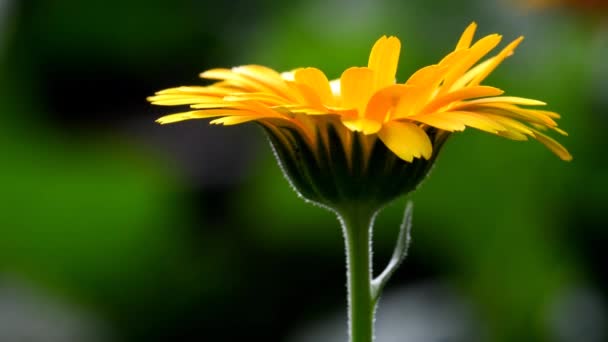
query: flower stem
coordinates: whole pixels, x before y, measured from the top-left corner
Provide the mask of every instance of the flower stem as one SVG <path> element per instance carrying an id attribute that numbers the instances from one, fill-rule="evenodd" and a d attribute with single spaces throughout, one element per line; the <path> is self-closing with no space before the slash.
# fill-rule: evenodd
<path id="1" fill-rule="evenodd" d="M 371 233 L 375 212 L 366 208 L 349 208 L 338 213 L 341 220 L 345 241 L 347 261 L 348 313 L 350 342 L 373 342 L 373 330 L 375 307 L 375 301 L 372 296 L 371 278 L 372 274 L 371 255 Z"/>

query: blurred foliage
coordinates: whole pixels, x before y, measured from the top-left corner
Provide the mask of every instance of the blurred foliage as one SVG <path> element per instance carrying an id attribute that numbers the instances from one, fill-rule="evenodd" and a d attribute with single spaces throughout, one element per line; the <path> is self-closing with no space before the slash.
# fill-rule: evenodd
<path id="1" fill-rule="evenodd" d="M 299 200 L 284 180 L 268 148 L 258 140 L 250 143 L 264 147 L 244 178 L 213 187 L 208 182 L 190 183 L 172 157 L 158 151 L 158 142 L 150 136 L 157 112 L 145 103 L 145 95 L 167 86 L 198 82 L 196 74 L 206 68 L 258 62 L 283 71 L 301 66 L 319 66 L 335 79 L 346 66 L 366 64 L 370 44 L 381 34 L 396 34 L 405 42 L 398 75 L 400 81 L 418 67 L 438 61 L 453 45 L 460 31 L 473 19 L 479 22 L 481 33 L 502 32 L 508 41 L 523 33 L 527 41 L 488 81 L 512 94 L 542 99 L 563 116 L 559 124 L 571 134 L 563 141 L 575 157 L 573 163 L 562 163 L 536 142 L 516 143 L 469 130 L 450 139 L 429 179 L 410 198 L 415 201 L 413 243 L 410 257 L 389 287 L 429 279 L 443 279 L 474 303 L 493 341 L 555 341 L 546 321 L 554 302 L 571 288 L 584 287 L 598 290 L 606 301 L 608 282 L 602 250 L 608 238 L 604 221 L 608 161 L 603 156 L 608 144 L 603 135 L 608 127 L 607 70 L 601 61 L 608 50 L 607 34 L 595 25 L 586 25 L 583 15 L 559 12 L 526 13 L 504 2 L 344 1 L 294 1 L 288 6 L 272 1 L 221 3 L 196 1 L 41 1 L 9 2 L 0 25 L 0 89 L 2 170 L 0 184 L 3 188 L 0 263 L 2 273 L 28 278 L 55 295 L 100 313 L 127 340 L 158 340 L 178 336 L 256 337 L 267 340 L 282 340 L 297 324 L 343 306 L 343 248 L 337 220 L 329 213 Z M 377 270 L 389 257 L 404 204 L 401 199 L 381 212 L 375 233 Z M 146 133 L 135 134 L 127 122 L 138 122 Z"/>

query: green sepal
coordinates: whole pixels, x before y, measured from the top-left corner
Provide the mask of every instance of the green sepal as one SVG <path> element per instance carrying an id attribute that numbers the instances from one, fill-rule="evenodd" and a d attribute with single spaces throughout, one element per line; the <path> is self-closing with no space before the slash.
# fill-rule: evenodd
<path id="1" fill-rule="evenodd" d="M 300 130 L 292 126 L 263 125 L 282 171 L 294 189 L 302 198 L 325 207 L 333 209 L 354 203 L 361 203 L 378 209 L 398 197 L 414 190 L 428 174 L 440 149 L 448 136 L 445 132 L 431 128 L 426 131 L 434 145 L 434 150 L 431 159 L 416 158 L 410 163 L 399 158 L 378 139 L 369 139 L 361 133 L 348 131 L 350 146 L 345 146 L 338 129 L 347 129 L 329 124 L 317 127 L 312 138 L 303 135 Z M 364 146 L 364 139 L 371 145 L 366 152 Z"/>

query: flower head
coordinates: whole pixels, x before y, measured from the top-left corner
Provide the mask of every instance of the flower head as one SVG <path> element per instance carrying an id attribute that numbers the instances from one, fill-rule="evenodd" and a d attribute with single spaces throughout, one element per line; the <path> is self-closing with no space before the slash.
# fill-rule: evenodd
<path id="1" fill-rule="evenodd" d="M 481 84 L 505 58 L 510 57 L 524 37 L 517 38 L 497 54 L 481 62 L 479 61 L 501 42 L 501 35 L 492 34 L 472 43 L 477 24 L 473 23 L 466 28 L 454 50 L 437 63 L 418 70 L 401 84 L 395 79 L 401 46 L 399 38 L 383 36 L 372 47 L 367 66 L 346 68 L 339 79 L 330 81 L 321 70 L 314 68 L 300 68 L 283 74 L 259 65 L 240 66 L 229 69 L 212 69 L 202 73 L 201 77 L 217 81 L 209 86 L 186 86 L 162 90 L 147 100 L 157 105 L 189 105 L 191 110 L 162 117 L 157 121 L 163 124 L 192 119 L 213 118 L 212 124 L 232 125 L 253 121 L 260 123 L 268 133 L 277 156 L 294 187 L 305 197 L 319 203 L 330 204 L 345 198 L 384 202 L 413 189 L 426 175 L 445 140 L 452 133 L 470 127 L 514 140 L 526 140 L 530 137 L 540 141 L 564 161 L 573 158 L 564 147 L 541 131 L 552 130 L 565 135 L 555 122 L 559 115 L 550 111 L 527 108 L 545 105 L 542 101 L 512 96 L 501 96 L 504 92 L 498 88 Z"/>

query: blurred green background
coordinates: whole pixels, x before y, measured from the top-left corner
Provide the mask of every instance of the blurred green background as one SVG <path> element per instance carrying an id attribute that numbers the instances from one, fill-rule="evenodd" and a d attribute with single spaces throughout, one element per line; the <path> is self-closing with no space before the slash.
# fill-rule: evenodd
<path id="1" fill-rule="evenodd" d="M 0 189 L 0 341 L 346 341 L 345 278 L 342 236 L 334 216 L 299 200 L 282 177 L 261 131 L 254 124 L 222 129 L 196 120 L 161 127 L 153 122 L 168 109 L 151 107 L 144 98 L 157 90 L 176 85 L 201 84 L 196 75 L 204 69 L 254 63 L 284 70 L 302 66 L 319 66 L 333 79 L 351 65 L 365 65 L 371 44 L 382 34 L 398 35 L 404 45 L 397 79 L 402 80 L 418 68 L 435 62 L 452 49 L 464 27 L 477 20 L 480 35 L 501 32 L 508 41 L 525 34 L 524 44 L 485 82 L 506 90 L 511 95 L 542 99 L 563 116 L 559 123 L 571 135 L 560 140 L 574 154 L 574 162 L 564 163 L 535 142 L 517 143 L 469 130 L 450 139 L 429 179 L 410 197 L 415 203 L 413 243 L 409 257 L 388 286 L 379 308 L 378 341 L 608 341 L 608 266 L 606 221 L 608 124 L 608 29 L 605 11 L 585 12 L 557 8 L 529 11 L 508 1 L 295 0 L 287 2 L 265 0 L 221 2 L 185 0 L 0 1 Z M 389 258 L 405 201 L 401 199 L 380 214 L 375 233 L 375 263 L 380 270 Z"/>

